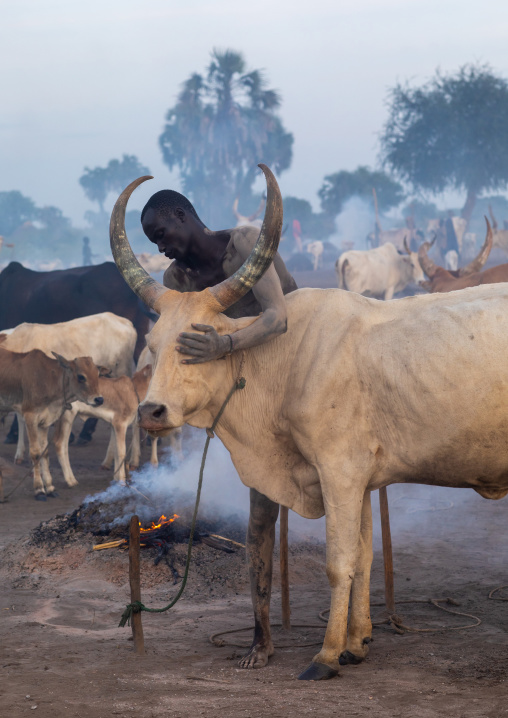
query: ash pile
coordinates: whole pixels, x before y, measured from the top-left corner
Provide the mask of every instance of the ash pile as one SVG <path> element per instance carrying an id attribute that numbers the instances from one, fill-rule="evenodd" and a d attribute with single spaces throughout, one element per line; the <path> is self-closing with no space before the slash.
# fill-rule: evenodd
<path id="1" fill-rule="evenodd" d="M 113 497 L 106 492 L 90 497 L 71 513 L 60 515 L 42 523 L 30 533 L 29 544 L 36 547 L 61 548 L 75 542 L 90 542 L 96 550 L 128 546 L 129 523 L 132 515 L 137 514 L 140 520 L 141 543 L 143 547 L 154 550 L 154 564 L 167 557 L 173 545 L 188 543 L 192 518 L 194 497 L 180 492 L 165 493 L 164 497 L 141 495 L 135 488 L 113 486 Z M 199 511 L 193 543 L 201 543 L 228 553 L 242 552 L 246 533 L 246 518 L 235 514 L 224 515 L 208 508 Z"/>

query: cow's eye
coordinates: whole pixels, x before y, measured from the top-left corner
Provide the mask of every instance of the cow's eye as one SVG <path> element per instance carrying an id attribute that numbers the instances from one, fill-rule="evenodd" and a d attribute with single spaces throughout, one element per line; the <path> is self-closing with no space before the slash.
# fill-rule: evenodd
<path id="1" fill-rule="evenodd" d="M 77 377 L 79 383 L 86 383 L 86 377 L 84 375 L 80 374 L 78 374 Z"/>

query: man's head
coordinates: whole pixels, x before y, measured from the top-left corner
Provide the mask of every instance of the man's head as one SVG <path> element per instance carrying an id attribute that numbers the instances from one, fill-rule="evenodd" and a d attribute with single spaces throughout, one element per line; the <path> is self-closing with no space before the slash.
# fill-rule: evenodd
<path id="1" fill-rule="evenodd" d="M 154 194 L 148 201 L 142 211 L 141 218 L 142 227 L 145 234 L 151 242 L 157 245 L 159 252 L 164 253 L 167 258 L 183 260 L 188 254 L 193 233 L 197 225 L 204 226 L 190 201 L 184 195 L 172 190 L 163 190 Z"/>

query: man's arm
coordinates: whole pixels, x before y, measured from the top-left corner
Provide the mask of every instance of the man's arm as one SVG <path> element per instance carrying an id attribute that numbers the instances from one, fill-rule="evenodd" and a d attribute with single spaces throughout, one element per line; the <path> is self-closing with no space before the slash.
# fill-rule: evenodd
<path id="1" fill-rule="evenodd" d="M 285 300 L 278 275 L 272 264 L 263 276 L 254 286 L 252 290 L 262 309 L 262 313 L 248 326 L 230 335 L 223 336 L 218 334 L 213 327 L 207 325 L 193 324 L 193 328 L 199 330 L 200 334 L 183 332 L 179 336 L 180 343 L 177 347 L 178 351 L 186 356 L 182 363 L 192 364 L 201 363 L 222 357 L 232 350 L 244 349 L 264 343 L 287 331 L 287 316 Z M 253 243 L 251 238 L 241 235 L 235 240 L 234 245 L 242 263 L 249 255 L 252 249 Z"/>

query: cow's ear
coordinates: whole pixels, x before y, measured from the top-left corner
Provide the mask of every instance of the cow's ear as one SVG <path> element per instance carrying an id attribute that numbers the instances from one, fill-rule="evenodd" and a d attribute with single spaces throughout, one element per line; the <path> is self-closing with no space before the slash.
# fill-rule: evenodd
<path id="1" fill-rule="evenodd" d="M 59 354 L 55 352 L 52 352 L 53 355 L 58 362 L 61 367 L 67 370 L 71 370 L 71 366 L 69 361 Z"/>
<path id="2" fill-rule="evenodd" d="M 111 378 L 112 374 L 112 370 L 110 368 L 102 366 L 98 366 L 99 373 L 99 377 L 104 377 Z"/>

